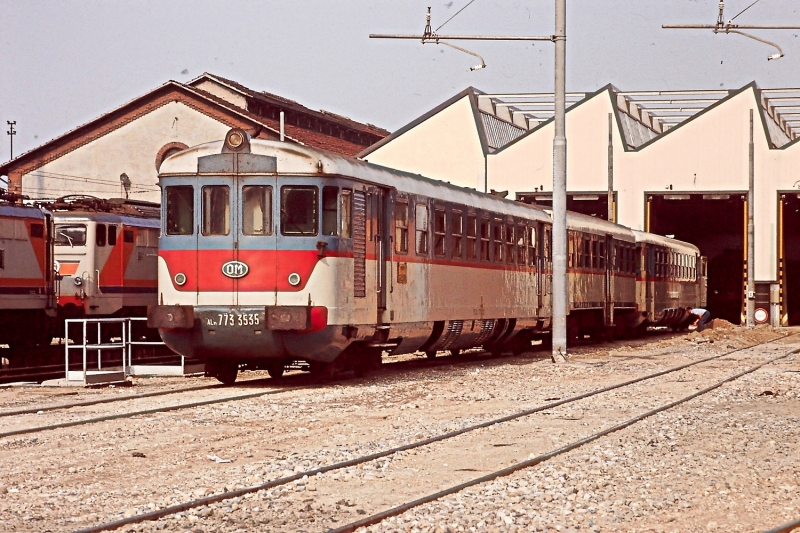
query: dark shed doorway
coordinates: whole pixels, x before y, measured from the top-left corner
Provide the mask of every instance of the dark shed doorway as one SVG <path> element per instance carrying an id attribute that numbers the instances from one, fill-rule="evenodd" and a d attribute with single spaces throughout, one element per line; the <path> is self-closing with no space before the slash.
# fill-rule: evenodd
<path id="1" fill-rule="evenodd" d="M 780 232 L 778 273 L 781 284 L 782 314 L 788 322 L 783 324 L 788 326 L 800 325 L 800 194 L 794 193 L 782 193 L 780 197 Z"/>
<path id="2" fill-rule="evenodd" d="M 647 194 L 646 229 L 653 233 L 670 236 L 696 245 L 708 259 L 708 309 L 714 318 L 722 318 L 736 324 L 741 323 L 742 317 L 744 270 L 744 234 L 746 193 L 731 193 L 683 194 L 679 193 Z"/>

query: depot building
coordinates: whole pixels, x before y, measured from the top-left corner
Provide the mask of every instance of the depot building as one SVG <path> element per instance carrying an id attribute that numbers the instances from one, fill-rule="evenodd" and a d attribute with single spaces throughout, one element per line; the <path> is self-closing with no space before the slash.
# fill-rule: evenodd
<path id="1" fill-rule="evenodd" d="M 800 146 L 796 146 L 800 121 L 800 88 L 763 89 L 752 83 L 736 90 L 622 91 L 610 85 L 591 93 L 568 93 L 566 121 L 568 209 L 618 222 L 635 229 L 667 235 L 696 244 L 708 259 L 708 307 L 713 315 L 739 324 L 743 320 L 746 280 L 747 197 L 750 165 L 751 111 L 754 177 L 756 307 L 769 313 L 764 321 L 784 325 L 800 325 Z M 368 161 L 488 192 L 503 191 L 511 199 L 548 206 L 552 201 L 554 109 L 553 94 L 487 94 L 470 87 L 358 154 Z M 772 299 L 779 311 L 769 316 L 771 287 Z"/>

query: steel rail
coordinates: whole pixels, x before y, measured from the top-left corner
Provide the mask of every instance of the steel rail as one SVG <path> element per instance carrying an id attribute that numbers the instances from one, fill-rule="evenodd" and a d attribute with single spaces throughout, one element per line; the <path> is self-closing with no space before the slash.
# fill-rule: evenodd
<path id="1" fill-rule="evenodd" d="M 796 520 L 789 522 L 768 530 L 763 533 L 789 533 L 795 529 L 800 528 L 800 519 L 796 519 Z"/>
<path id="2" fill-rule="evenodd" d="M 189 403 L 130 412 L 72 421 L 49 425 L 9 431 L 0 433 L 0 438 L 4 438 L 8 437 L 77 426 L 87 424 L 126 418 L 137 416 L 173 411 L 222 403 L 256 398 L 264 396 L 300 390 L 310 388 L 307 386 L 298 386 L 260 392 L 215 399 L 198 401 Z"/>
<path id="3" fill-rule="evenodd" d="M 507 476 L 520 470 L 531 467 L 595 441 L 614 432 L 624 429 L 640 421 L 694 399 L 716 389 L 745 375 L 752 373 L 765 366 L 800 352 L 800 348 L 756 365 L 683 398 L 658 407 L 599 432 L 549 452 L 528 460 L 520 462 L 505 468 L 415 500 L 375 514 L 334 529 L 329 530 L 328 533 L 350 533 L 359 528 L 376 524 L 390 517 L 395 516 L 411 509 L 456 493 L 473 486 Z"/>
<path id="4" fill-rule="evenodd" d="M 449 439 L 463 434 L 520 418 L 584 399 L 613 390 L 651 379 L 765 344 L 799 334 L 793 333 L 716 355 L 606 387 L 495 419 L 406 444 L 383 451 L 298 473 L 293 475 L 275 479 L 262 484 L 213 495 L 142 514 L 78 530 L 74 533 L 93 533 L 112 530 L 128 525 L 147 521 L 151 521 L 194 508 L 287 484 L 303 478 L 368 462 L 401 452 L 406 451 Z"/>
<path id="5" fill-rule="evenodd" d="M 152 392 L 109 398 L 91 400 L 33 408 L 10 411 L 0 412 L 0 418 L 5 417 L 29 414 L 37 414 L 41 411 L 42 412 L 86 406 L 145 398 L 154 397 L 185 392 L 189 392 L 228 387 L 222 383 L 213 385 L 206 385 L 170 390 Z M 255 382 L 263 381 L 261 379 L 249 380 Z M 242 381 L 243 384 L 248 383 L 248 381 Z"/>

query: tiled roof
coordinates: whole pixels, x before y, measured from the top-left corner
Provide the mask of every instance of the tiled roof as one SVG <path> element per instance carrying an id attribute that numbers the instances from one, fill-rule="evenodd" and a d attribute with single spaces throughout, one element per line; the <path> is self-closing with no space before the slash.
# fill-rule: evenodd
<path id="1" fill-rule="evenodd" d="M 337 123 L 341 126 L 380 137 L 386 137 L 391 132 L 370 124 L 366 124 L 355 121 L 347 117 L 323 110 L 313 110 L 302 105 L 293 100 L 288 99 L 271 93 L 255 91 L 232 80 L 205 72 L 203 75 L 189 82 L 188 85 L 192 86 L 206 80 L 215 80 L 255 100 L 270 104 L 279 106 L 314 117 L 320 120 Z"/>

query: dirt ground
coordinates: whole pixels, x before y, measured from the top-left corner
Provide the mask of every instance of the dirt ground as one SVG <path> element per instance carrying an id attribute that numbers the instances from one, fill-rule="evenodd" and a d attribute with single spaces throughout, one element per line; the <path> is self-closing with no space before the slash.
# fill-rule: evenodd
<path id="1" fill-rule="evenodd" d="M 125 418 L 0 439 L 0 453 L 4 466 L 0 482 L 0 531 L 70 531 L 280 477 L 401 445 L 770 339 L 777 341 L 620 389 L 361 465 L 315 476 L 150 522 L 126 527 L 122 531 L 324 531 L 557 448 L 692 393 L 771 358 L 800 349 L 800 335 L 784 337 L 795 331 L 758 327 L 749 330 L 720 323 L 701 333 L 652 335 L 648 338 L 573 348 L 567 364 L 553 365 L 545 354 L 536 352 L 516 357 L 467 356 L 427 362 L 404 356 L 371 376 L 229 402 Z M 541 464 L 414 509 L 368 529 L 380 531 L 762 531 L 800 516 L 800 452 L 800 360 L 791 355 L 700 397 Z M 0 432 L 309 384 L 306 376 L 292 374 L 280 381 L 260 380 L 231 387 L 0 418 Z M 136 379 L 130 388 L 79 390 L 31 388 L 0 389 L 0 407 L 3 411 L 214 383 L 207 379 Z M 261 378 L 261 373 L 247 373 L 243 378 Z"/>

